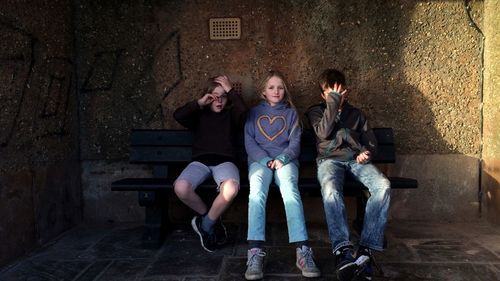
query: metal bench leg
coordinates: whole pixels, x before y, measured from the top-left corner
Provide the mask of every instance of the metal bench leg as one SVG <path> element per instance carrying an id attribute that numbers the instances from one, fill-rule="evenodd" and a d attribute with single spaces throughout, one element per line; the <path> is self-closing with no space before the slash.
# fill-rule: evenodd
<path id="1" fill-rule="evenodd" d="M 143 248 L 153 248 L 151 249 L 159 248 L 163 244 L 169 223 L 168 218 L 168 198 L 166 193 L 162 192 L 156 192 L 152 191 L 144 192 L 140 191 L 139 194 L 139 205 L 145 207 L 145 227 L 142 242 Z"/>

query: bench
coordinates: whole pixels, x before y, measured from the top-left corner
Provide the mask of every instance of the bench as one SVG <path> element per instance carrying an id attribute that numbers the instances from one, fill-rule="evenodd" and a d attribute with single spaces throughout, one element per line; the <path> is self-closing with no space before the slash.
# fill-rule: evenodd
<path id="1" fill-rule="evenodd" d="M 138 199 L 139 205 L 145 207 L 145 228 L 143 238 L 143 247 L 154 248 L 161 246 L 169 227 L 168 204 L 168 196 L 173 195 L 173 184 L 176 178 L 191 160 L 191 153 L 192 135 L 190 131 L 184 130 L 169 130 L 163 129 L 155 130 L 133 129 L 130 136 L 129 163 L 134 164 L 149 164 L 152 168 L 153 178 L 127 178 L 112 182 L 111 191 L 138 191 Z M 316 149 L 314 133 L 310 130 L 304 130 L 301 142 L 301 153 L 300 158 L 301 170 L 305 167 L 314 167 L 314 172 L 305 176 L 301 173 L 299 179 L 299 188 L 303 196 L 321 196 L 320 186 L 316 178 Z M 360 183 L 352 179 L 346 179 L 344 190 L 344 196 L 356 196 L 356 218 L 353 222 L 353 228 L 360 234 L 366 205 L 366 201 L 369 196 L 367 189 Z M 378 152 L 372 162 L 380 164 L 387 163 L 395 163 L 395 151 L 393 131 L 391 128 L 373 128 L 378 141 Z M 237 160 L 241 175 L 240 192 L 239 197 L 248 194 L 249 186 L 247 178 L 247 159 L 242 136 L 238 141 Z M 418 182 L 414 179 L 395 177 L 388 177 L 391 183 L 391 188 L 398 189 L 417 188 Z M 215 182 L 210 179 L 197 188 L 197 193 L 206 190 L 215 190 Z"/>

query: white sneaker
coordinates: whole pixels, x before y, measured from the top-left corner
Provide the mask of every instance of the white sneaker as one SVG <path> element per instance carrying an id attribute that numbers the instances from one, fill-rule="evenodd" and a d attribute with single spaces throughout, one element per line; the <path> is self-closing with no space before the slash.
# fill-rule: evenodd
<path id="1" fill-rule="evenodd" d="M 245 273 L 245 276 L 246 280 L 257 280 L 262 279 L 264 275 L 263 272 L 263 264 L 264 258 L 267 254 L 259 248 L 254 248 L 249 250 L 248 251 L 247 257 L 248 255 L 247 264 L 247 269 Z"/>
<path id="2" fill-rule="evenodd" d="M 315 263 L 313 253 L 311 248 L 304 245 L 303 244 L 302 248 L 297 248 L 296 251 L 296 266 L 302 271 L 302 275 L 305 277 L 313 278 L 314 277 L 319 277 L 321 274 Z"/>

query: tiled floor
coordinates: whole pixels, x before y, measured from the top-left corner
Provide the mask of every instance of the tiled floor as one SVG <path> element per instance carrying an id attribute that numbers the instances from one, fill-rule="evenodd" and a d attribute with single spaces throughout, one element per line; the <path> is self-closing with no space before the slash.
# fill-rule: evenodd
<path id="1" fill-rule="evenodd" d="M 121 224 L 99 225 L 82 225 L 69 231 L 51 244 L 35 252 L 14 264 L 4 267 L 0 273 L 0 280 L 142 280 L 146 281 L 165 280 L 244 280 L 246 256 L 246 226 L 229 224 L 228 229 L 232 238 L 228 245 L 213 254 L 203 251 L 197 238 L 187 221 L 185 225 L 176 225 L 175 230 L 169 233 L 163 246 L 156 250 L 142 249 L 140 240 L 142 229 L 141 225 Z M 483 222 L 443 224 L 404 221 L 406 222 L 390 222 L 386 231 L 388 243 L 386 251 L 376 255 L 378 263 L 382 266 L 383 274 L 377 273 L 373 280 L 500 280 L 500 229 Z M 304 280 L 295 266 L 295 250 L 287 244 L 286 225 L 275 225 L 268 227 L 267 256 L 265 262 L 265 280 Z M 327 232 L 324 225 L 309 225 L 309 232 L 318 265 L 322 271 L 323 276 L 314 280 L 336 280 Z"/>

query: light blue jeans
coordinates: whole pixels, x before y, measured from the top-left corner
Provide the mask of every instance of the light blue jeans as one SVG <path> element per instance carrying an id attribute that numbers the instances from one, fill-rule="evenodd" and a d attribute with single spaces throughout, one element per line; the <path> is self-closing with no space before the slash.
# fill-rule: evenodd
<path id="1" fill-rule="evenodd" d="M 250 187 L 248 217 L 248 231 L 247 240 L 254 240 L 265 241 L 266 221 L 266 206 L 269 190 L 269 186 L 274 178 L 275 183 L 279 188 L 284 204 L 287 222 L 289 241 L 290 243 L 308 240 L 308 237 L 305 224 L 304 213 L 300 193 L 298 189 L 298 169 L 297 165 L 291 162 L 277 170 L 272 170 L 256 162 L 249 165 L 249 179 Z"/>
<path id="2" fill-rule="evenodd" d="M 387 219 L 390 200 L 390 182 L 372 163 L 364 164 L 359 164 L 355 161 L 339 161 L 328 159 L 318 161 L 318 179 L 321 185 L 321 189 L 326 219 L 328 227 L 329 235 L 332 245 L 334 251 L 344 246 L 353 245 L 349 238 L 349 230 L 344 202 L 343 191 L 344 180 L 346 173 L 350 173 L 353 177 L 361 182 L 368 188 L 370 195 L 366 207 L 363 227 L 359 243 L 360 245 L 379 251 L 383 250 L 383 246 L 384 232 Z"/>

